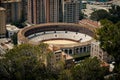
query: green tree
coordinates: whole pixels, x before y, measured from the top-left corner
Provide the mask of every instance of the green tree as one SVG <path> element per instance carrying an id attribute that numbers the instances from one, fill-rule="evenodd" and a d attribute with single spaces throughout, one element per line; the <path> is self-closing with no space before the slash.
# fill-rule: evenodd
<path id="1" fill-rule="evenodd" d="M 7 69 L 9 70 L 7 70 L 10 76 L 10 79 L 21 80 L 31 80 L 35 78 L 35 74 L 34 71 L 37 67 L 38 66 L 42 65 L 43 67 L 42 63 L 41 63 L 37 60 L 38 58 L 37 59 L 38 55 L 40 57 L 41 54 L 38 52 L 40 52 L 39 47 L 28 44 L 24 44 L 22 45 L 16 46 L 15 48 L 9 51 L 8 52 L 5 56 L 6 60 L 5 58 L 7 65 Z"/>
<path id="2" fill-rule="evenodd" d="M 90 18 L 93 20 L 98 21 L 109 17 L 109 13 L 105 10 L 103 9 L 99 9 L 101 10 L 97 10 L 92 13 L 91 14 Z"/>
<path id="3" fill-rule="evenodd" d="M 102 28 L 98 29 L 97 35 L 98 33 L 98 40 L 102 43 L 100 45 L 102 49 L 108 53 L 109 54 L 113 56 L 116 64 L 115 65 L 115 69 L 114 70 L 116 74 L 117 72 L 117 74 L 112 76 L 107 80 L 119 80 L 120 76 L 119 78 L 120 74 L 120 53 L 119 55 L 120 51 L 120 22 L 119 22 L 115 24 L 114 24 L 110 21 L 106 20 L 102 20 L 101 22 Z"/>
<path id="4" fill-rule="evenodd" d="M 40 50 L 42 49 L 46 50 L 41 46 L 42 47 L 28 44 L 21 44 L 23 45 L 18 45 L 16 46 L 11 50 L 6 53 L 3 59 L 1 59 L 0 66 L 0 75 L 1 73 L 0 78 L 2 80 L 49 80 L 47 79 L 52 80 L 54 80 L 54 76 L 51 75 L 55 75 L 53 73 L 48 70 L 47 69 L 44 64 L 43 62 L 44 60 L 42 59 L 45 59 L 41 57 L 43 57 L 43 53 L 40 53 L 44 50 Z M 44 51 L 44 53 L 46 52 L 47 55 L 47 52 L 48 51 Z M 44 44 L 41 45 L 45 46 Z"/>
<path id="5" fill-rule="evenodd" d="M 9 76 L 9 74 L 5 67 L 5 63 L 4 65 L 3 60 L 0 59 L 0 79 L 5 80 L 7 80 Z"/>
<path id="6" fill-rule="evenodd" d="M 116 24 L 114 24 L 110 21 L 106 20 L 102 20 L 101 22 L 102 28 L 98 29 L 97 33 L 98 37 L 98 39 L 100 42 L 100 47 L 109 54 L 113 56 L 114 57 L 117 64 L 119 64 L 120 62 L 120 53 L 119 55 L 120 51 L 120 22 L 119 22 Z"/>
<path id="7" fill-rule="evenodd" d="M 14 25 L 19 28 L 23 28 L 27 25 L 23 22 L 18 21 L 10 23 L 13 25 Z"/>
<path id="8" fill-rule="evenodd" d="M 18 44 L 17 40 L 18 41 L 17 37 L 17 33 L 13 33 L 15 34 L 11 36 L 12 41 L 14 45 L 17 45 Z"/>
<path id="9" fill-rule="evenodd" d="M 109 18 L 108 16 L 108 20 L 110 20 L 114 23 L 118 23 L 116 22 L 120 21 L 120 6 L 114 5 L 113 4 L 109 10 L 110 16 Z"/>
<path id="10" fill-rule="evenodd" d="M 57 80 L 73 80 L 71 71 L 67 69 L 62 71 L 61 72 L 59 76 L 59 79 Z"/>
<path id="11" fill-rule="evenodd" d="M 85 16 L 85 14 L 81 12 L 80 12 L 79 16 L 79 20 L 82 20 Z"/>
<path id="12" fill-rule="evenodd" d="M 48 44 L 42 43 L 41 43 L 38 45 L 41 51 L 41 53 L 45 54 L 45 53 L 50 51 L 48 48 Z"/>
<path id="13" fill-rule="evenodd" d="M 114 5 L 113 4 L 107 13 L 107 11 L 103 9 L 97 10 L 91 13 L 90 19 L 97 21 L 99 21 L 103 19 L 107 19 L 113 22 L 114 23 L 118 23 L 116 22 L 120 21 L 120 6 Z"/>
<path id="14" fill-rule="evenodd" d="M 94 59 L 88 58 L 90 59 L 86 59 L 75 66 L 74 67 L 72 70 L 72 72 L 74 80 L 103 80 L 103 76 L 104 76 L 102 67 L 100 67 L 100 61 L 96 58 L 92 58 Z"/>

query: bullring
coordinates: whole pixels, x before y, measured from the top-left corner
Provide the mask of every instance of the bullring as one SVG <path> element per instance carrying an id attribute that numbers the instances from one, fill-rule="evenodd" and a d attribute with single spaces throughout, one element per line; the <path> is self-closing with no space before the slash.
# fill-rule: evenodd
<path id="1" fill-rule="evenodd" d="M 41 42 L 51 41 L 56 40 L 67 40 L 75 42 L 76 43 L 68 44 L 52 44 L 50 45 L 57 46 L 63 51 L 69 54 L 76 54 L 88 52 L 90 51 L 90 44 L 93 39 L 94 35 L 95 35 L 94 33 L 95 27 L 87 26 L 81 24 L 65 23 L 48 23 L 46 24 L 42 24 L 34 25 L 29 27 L 25 27 L 25 28 L 19 31 L 18 36 L 18 42 L 19 44 L 26 43 L 37 44 Z"/>

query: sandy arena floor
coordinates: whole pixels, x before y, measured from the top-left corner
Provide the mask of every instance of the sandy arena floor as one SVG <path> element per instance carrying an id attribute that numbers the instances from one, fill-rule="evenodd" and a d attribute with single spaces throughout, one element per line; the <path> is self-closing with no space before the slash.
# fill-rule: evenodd
<path id="1" fill-rule="evenodd" d="M 43 43 L 52 44 L 74 44 L 78 43 L 73 41 L 67 40 L 48 40 L 50 41 L 46 41 Z"/>

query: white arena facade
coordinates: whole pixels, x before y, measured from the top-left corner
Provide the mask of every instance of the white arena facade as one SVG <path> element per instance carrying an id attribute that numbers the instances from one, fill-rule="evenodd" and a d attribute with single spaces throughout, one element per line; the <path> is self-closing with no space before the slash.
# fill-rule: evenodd
<path id="1" fill-rule="evenodd" d="M 28 27 L 26 27 L 23 29 L 19 31 L 18 36 L 18 43 L 20 44 L 24 43 L 39 44 L 41 42 L 46 43 L 50 45 L 59 47 L 59 49 L 60 49 L 66 53 L 69 54 L 75 54 L 86 53 L 90 51 L 90 47 L 91 41 L 92 41 L 94 36 L 94 32 L 95 28 L 90 26 L 85 26 L 80 24 L 66 23 L 49 23 L 45 24 L 40 24 Z"/>

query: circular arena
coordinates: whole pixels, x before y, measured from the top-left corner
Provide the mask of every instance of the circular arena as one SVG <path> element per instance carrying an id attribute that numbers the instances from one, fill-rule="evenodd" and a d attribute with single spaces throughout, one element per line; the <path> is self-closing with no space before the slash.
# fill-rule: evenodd
<path id="1" fill-rule="evenodd" d="M 19 31 L 18 36 L 18 42 L 19 44 L 26 43 L 37 44 L 41 42 L 56 46 L 58 47 L 66 53 L 71 54 L 75 54 L 89 52 L 90 50 L 90 44 L 93 39 L 94 35 L 94 32 L 95 28 L 93 27 L 88 26 L 84 26 L 80 24 L 64 23 L 46 23 L 48 24 L 44 24 L 34 25 L 29 27 L 25 27 L 25 28 Z"/>

